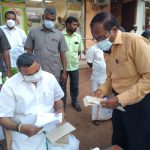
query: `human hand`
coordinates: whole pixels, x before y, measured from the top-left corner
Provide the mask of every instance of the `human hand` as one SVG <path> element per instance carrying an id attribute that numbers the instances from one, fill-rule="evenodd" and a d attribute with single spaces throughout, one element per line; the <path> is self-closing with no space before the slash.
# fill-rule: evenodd
<path id="1" fill-rule="evenodd" d="M 101 101 L 101 104 L 103 108 L 107 108 L 114 109 L 119 106 L 119 101 L 117 97 L 118 96 L 113 96 L 115 97 L 112 97 L 105 101 Z"/>
<path id="2" fill-rule="evenodd" d="M 66 71 L 63 71 L 62 75 L 61 73 L 61 77 L 60 81 L 64 84 L 66 83 L 67 77 Z"/>
<path id="3" fill-rule="evenodd" d="M 33 125 L 26 124 L 22 124 L 20 128 L 20 132 L 30 137 L 33 136 L 39 132 L 42 128 L 37 127 Z"/>
<path id="4" fill-rule="evenodd" d="M 10 70 L 6 70 L 6 75 L 7 77 L 11 77 L 11 71 Z"/>
<path id="5" fill-rule="evenodd" d="M 104 96 L 104 94 L 102 90 L 100 89 L 97 90 L 91 95 L 98 98 L 103 98 Z"/>

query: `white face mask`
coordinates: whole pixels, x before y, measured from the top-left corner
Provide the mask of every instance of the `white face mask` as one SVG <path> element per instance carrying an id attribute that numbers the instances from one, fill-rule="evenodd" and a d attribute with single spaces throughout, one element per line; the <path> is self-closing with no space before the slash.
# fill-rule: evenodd
<path id="1" fill-rule="evenodd" d="M 44 21 L 44 27 L 48 29 L 50 29 L 54 27 L 55 25 L 55 21 L 45 20 Z"/>
<path id="2" fill-rule="evenodd" d="M 28 82 L 37 82 L 41 80 L 42 74 L 42 69 L 40 68 L 38 72 L 32 75 L 26 76 L 28 75 L 23 75 L 25 81 Z"/>
<path id="3" fill-rule="evenodd" d="M 109 41 L 109 38 L 108 38 L 104 40 L 103 40 L 98 43 L 97 44 L 98 48 L 99 48 L 105 52 L 108 52 L 111 48 L 113 43 Z"/>
<path id="4" fill-rule="evenodd" d="M 15 27 L 16 23 L 14 20 L 10 19 L 6 21 L 6 25 L 10 28 L 11 28 Z"/>

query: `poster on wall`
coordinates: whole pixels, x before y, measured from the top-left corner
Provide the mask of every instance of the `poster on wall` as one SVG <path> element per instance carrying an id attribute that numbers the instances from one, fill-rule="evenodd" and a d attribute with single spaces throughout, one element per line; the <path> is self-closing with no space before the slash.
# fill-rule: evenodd
<path id="1" fill-rule="evenodd" d="M 6 12 L 9 11 L 14 11 L 17 17 L 16 23 L 18 27 L 22 28 L 25 32 L 27 31 L 26 20 L 26 12 L 25 3 L 8 2 L 7 2 L 2 2 L 2 20 L 3 24 L 5 24 L 4 19 L 5 21 L 5 17 L 4 17 Z"/>

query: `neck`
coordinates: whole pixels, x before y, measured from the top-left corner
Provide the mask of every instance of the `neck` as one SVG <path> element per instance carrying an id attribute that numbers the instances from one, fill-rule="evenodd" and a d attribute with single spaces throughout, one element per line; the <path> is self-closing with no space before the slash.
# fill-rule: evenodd
<path id="1" fill-rule="evenodd" d="M 71 32 L 67 29 L 68 30 L 66 30 L 69 36 L 73 35 L 74 31 L 73 33 Z"/>

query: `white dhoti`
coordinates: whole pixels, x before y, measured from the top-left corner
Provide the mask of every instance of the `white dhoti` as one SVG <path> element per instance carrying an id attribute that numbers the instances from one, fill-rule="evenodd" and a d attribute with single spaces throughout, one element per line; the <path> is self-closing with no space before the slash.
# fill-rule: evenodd
<path id="1" fill-rule="evenodd" d="M 56 146 L 57 145 L 53 145 L 48 141 L 43 133 L 35 135 L 31 137 L 26 136 L 26 135 L 15 132 L 13 132 L 12 135 L 12 150 L 79 150 L 79 141 L 75 138 L 76 137 L 70 134 L 69 137 L 69 144 L 60 144 Z"/>

